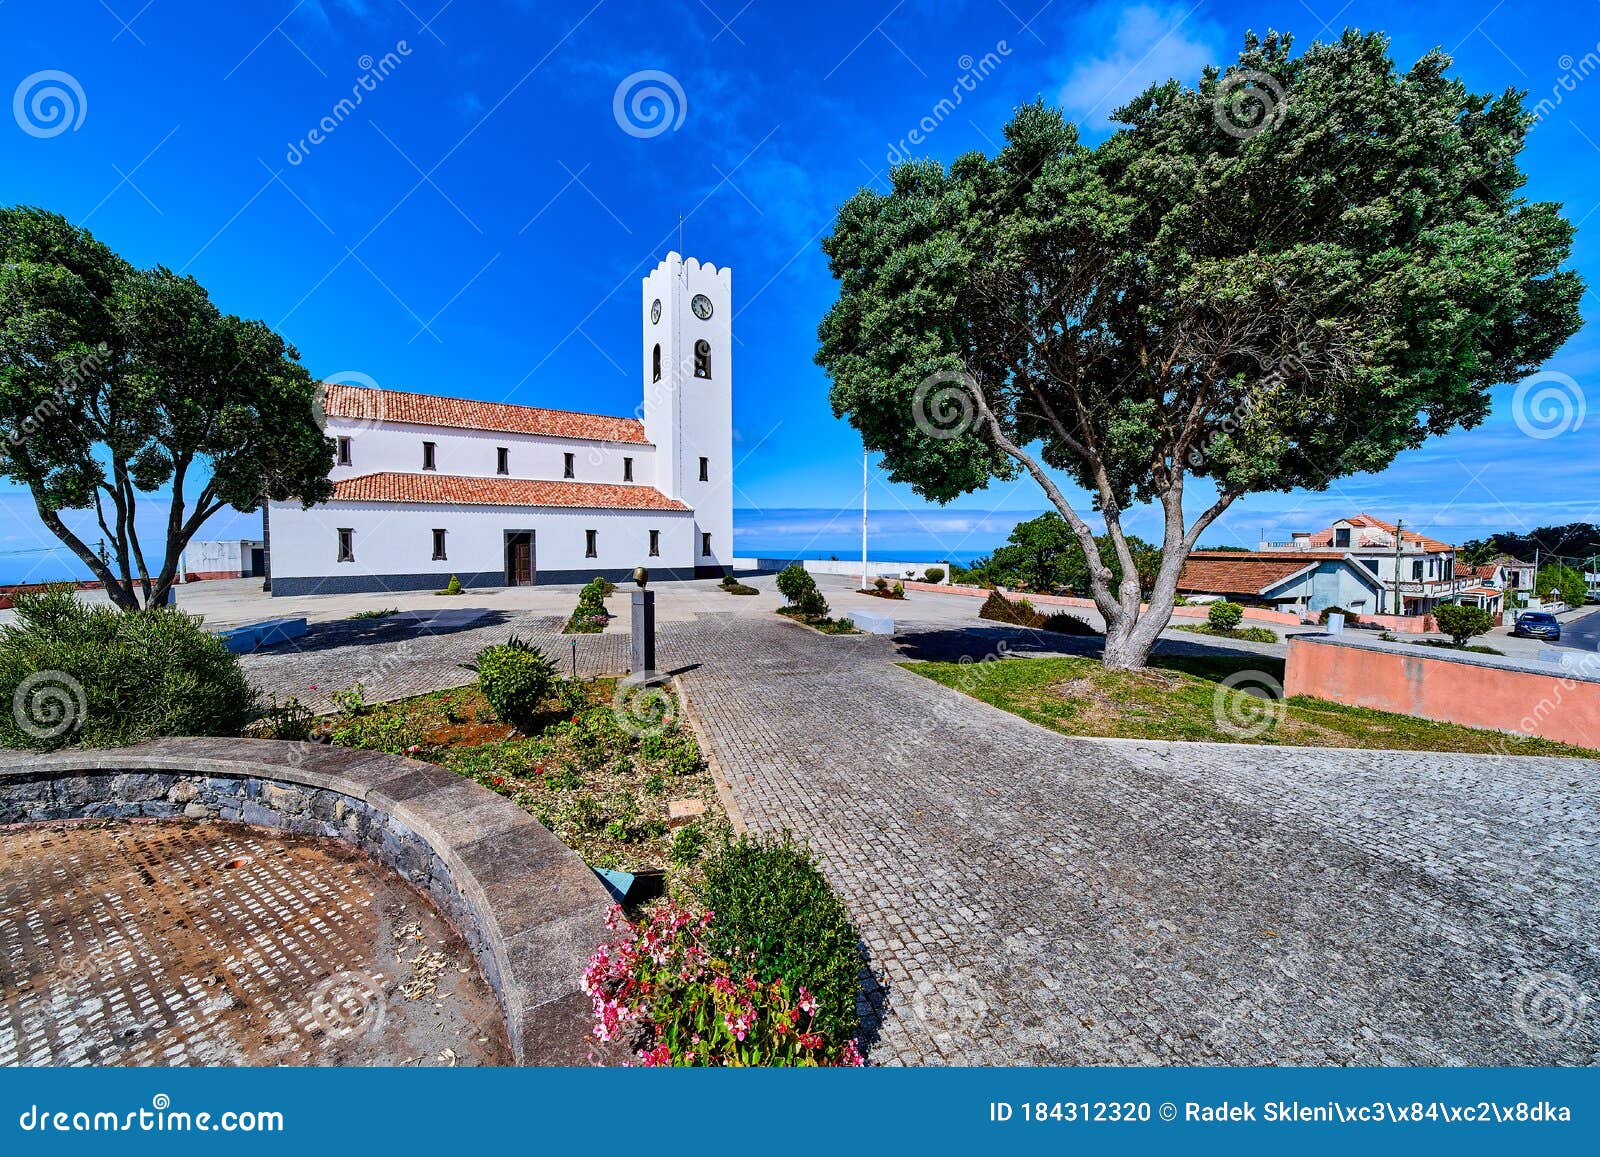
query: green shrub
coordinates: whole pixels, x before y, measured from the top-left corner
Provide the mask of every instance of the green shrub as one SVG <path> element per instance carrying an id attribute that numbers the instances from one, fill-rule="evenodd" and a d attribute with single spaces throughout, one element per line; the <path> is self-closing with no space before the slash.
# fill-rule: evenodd
<path id="1" fill-rule="evenodd" d="M 1065 612 L 1056 612 L 1044 618 L 1039 625 L 1043 630 L 1075 636 L 1098 636 L 1101 632 L 1097 631 L 1084 620 L 1075 615 Z"/>
<path id="2" fill-rule="evenodd" d="M 499 718 L 514 725 L 524 724 L 535 714 L 560 681 L 557 665 L 540 651 L 507 645 L 500 645 L 482 650 L 475 661 L 480 687 L 486 700 Z"/>
<path id="3" fill-rule="evenodd" d="M 248 733 L 253 738 L 293 741 L 306 741 L 311 738 L 316 718 L 297 698 L 292 696 L 280 706 L 274 699 L 273 705 L 262 712 L 261 716 L 250 725 Z"/>
<path id="4" fill-rule="evenodd" d="M 444 595 L 459 595 L 463 593 L 462 585 L 457 575 L 452 574 L 449 579 L 444 589 L 438 593 Z"/>
<path id="5" fill-rule="evenodd" d="M 979 617 L 1012 625 L 1036 628 L 1042 625 L 1043 617 L 1037 614 L 1026 599 L 1012 600 L 997 591 L 992 591 L 980 608 Z"/>
<path id="6" fill-rule="evenodd" d="M 818 619 L 828 617 L 830 609 L 828 602 L 818 589 L 814 585 L 804 590 L 794 604 L 797 610 L 805 617 Z"/>
<path id="7" fill-rule="evenodd" d="M 348 619 L 355 620 L 382 619 L 399 613 L 397 608 L 381 608 L 360 611 L 350 615 Z"/>
<path id="8" fill-rule="evenodd" d="M 905 595 L 905 589 L 903 583 L 896 581 L 892 587 L 892 593 L 895 597 L 904 599 Z"/>
<path id="9" fill-rule="evenodd" d="M 926 570 L 923 577 L 923 581 L 930 584 L 938 584 L 943 582 L 946 573 L 943 568 L 933 567 Z"/>
<path id="10" fill-rule="evenodd" d="M 236 657 L 196 619 L 170 606 L 131 613 L 83 603 L 66 588 L 15 594 L 15 622 L 0 629 L 0 746 L 49 750 L 69 745 L 116 746 L 164 736 L 235 736 L 256 713 L 256 698 Z"/>
<path id="11" fill-rule="evenodd" d="M 883 591 L 887 589 L 889 585 L 887 578 L 880 576 L 873 579 L 873 586 L 879 591 Z"/>
<path id="12" fill-rule="evenodd" d="M 816 589 L 815 579 L 800 563 L 792 563 L 777 575 L 776 582 L 779 591 L 789 605 L 799 606 L 801 599 L 806 591 Z"/>
<path id="13" fill-rule="evenodd" d="M 1326 625 L 1331 615 L 1340 614 L 1344 616 L 1347 624 L 1354 624 L 1360 621 L 1361 617 L 1359 612 L 1338 607 L 1329 607 L 1320 612 L 1318 618 L 1319 624 Z"/>
<path id="14" fill-rule="evenodd" d="M 1493 617 L 1490 612 L 1481 608 L 1467 605 L 1446 604 L 1436 607 L 1432 614 L 1440 631 L 1451 636 L 1453 646 L 1463 649 L 1470 638 L 1487 633 L 1493 627 Z"/>
<path id="15" fill-rule="evenodd" d="M 677 830 L 672 839 L 671 856 L 674 863 L 684 867 L 697 863 L 702 853 L 705 840 L 705 829 L 699 824 L 691 824 Z"/>
<path id="16" fill-rule="evenodd" d="M 786 834 L 781 837 L 744 836 L 724 843 L 705 863 L 701 899 L 716 918 L 709 932 L 712 952 L 735 963 L 735 968 L 750 967 L 760 981 L 784 980 L 793 990 L 803 985 L 817 998 L 816 1027 L 834 1040 L 853 1039 L 859 1027 L 857 1004 L 862 964 L 857 930 L 806 848 Z"/>
<path id="17" fill-rule="evenodd" d="M 1243 607 L 1226 600 L 1222 600 L 1211 604 L 1207 616 L 1209 626 L 1221 631 L 1230 631 L 1239 626 L 1243 619 Z"/>

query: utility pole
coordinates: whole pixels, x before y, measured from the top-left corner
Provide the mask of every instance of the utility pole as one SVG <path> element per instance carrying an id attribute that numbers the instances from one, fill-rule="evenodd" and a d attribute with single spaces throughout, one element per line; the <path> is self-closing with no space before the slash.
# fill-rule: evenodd
<path id="1" fill-rule="evenodd" d="M 1403 519 L 1397 521 L 1395 535 L 1394 569 L 1395 573 L 1395 589 L 1394 612 L 1397 617 L 1403 614 L 1403 601 L 1401 593 L 1401 560 L 1403 536 Z"/>

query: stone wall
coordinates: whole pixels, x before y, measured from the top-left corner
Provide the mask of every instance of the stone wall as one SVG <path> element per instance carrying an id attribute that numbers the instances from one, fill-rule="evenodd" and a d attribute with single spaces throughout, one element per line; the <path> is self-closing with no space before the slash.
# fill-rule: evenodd
<path id="1" fill-rule="evenodd" d="M 588 1059 L 590 1007 L 581 989 L 581 973 L 590 952 L 604 937 L 609 895 L 581 859 L 523 811 L 478 785 L 430 764 L 347 749 L 260 740 L 179 739 L 114 750 L 0 753 L 0 824 L 79 819 L 234 820 L 300 835 L 338 839 L 354 845 L 427 892 L 470 944 L 506 1015 L 515 1058 L 522 1064 L 576 1064 Z"/>

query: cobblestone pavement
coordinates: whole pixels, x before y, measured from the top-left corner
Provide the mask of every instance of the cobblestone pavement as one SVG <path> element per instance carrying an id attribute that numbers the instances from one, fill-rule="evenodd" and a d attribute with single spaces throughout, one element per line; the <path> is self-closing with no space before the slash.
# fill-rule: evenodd
<path id="1" fill-rule="evenodd" d="M 663 627 L 663 666 L 686 666 L 685 687 L 746 819 L 754 829 L 789 829 L 809 839 L 859 923 L 877 980 L 870 1002 L 877 1063 L 1600 1064 L 1599 792 L 1593 761 L 1082 740 L 1059 736 L 893 665 L 907 655 L 981 654 L 1017 633 L 901 620 L 899 638 L 825 637 L 783 620 L 711 613 Z"/>
<path id="2" fill-rule="evenodd" d="M 307 634 L 299 639 L 242 657 L 244 669 L 258 691 L 281 702 L 292 696 L 318 714 L 333 709 L 332 694 L 360 682 L 368 702 L 384 702 L 471 683 L 475 676 L 463 666 L 485 645 L 501 642 L 514 633 L 535 643 L 569 672 L 575 660 L 578 676 L 627 673 L 628 667 L 628 634 L 562 635 L 562 618 L 488 610 L 465 624 L 454 620 L 467 617 L 455 612 L 441 623 L 397 615 L 385 618 L 311 623 Z"/>

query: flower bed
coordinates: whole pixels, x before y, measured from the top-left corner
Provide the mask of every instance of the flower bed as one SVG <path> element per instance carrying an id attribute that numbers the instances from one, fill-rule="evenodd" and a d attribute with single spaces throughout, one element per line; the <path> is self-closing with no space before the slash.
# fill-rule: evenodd
<path id="1" fill-rule="evenodd" d="M 755 972 L 736 967 L 709 949 L 715 915 L 666 903 L 637 923 L 628 920 L 620 908 L 613 909 L 607 923 L 614 937 L 597 949 L 584 974 L 584 987 L 594 1003 L 596 1038 L 603 1042 L 627 1040 L 645 1066 L 860 1066 L 864 1062 L 854 1038 L 834 1039 L 817 1029 L 818 1001 L 804 985 L 792 986 L 783 977 L 762 982 Z"/>
<path id="2" fill-rule="evenodd" d="M 492 708 L 478 685 L 437 692 L 381 706 L 369 706 L 350 696 L 344 700 L 353 708 L 317 722 L 312 733 L 337 745 L 382 751 L 437 763 L 500 794 L 528 812 L 592 866 L 633 871 L 660 869 L 669 872 L 669 890 L 681 875 L 692 874 L 708 837 L 728 824 L 713 779 L 694 738 L 676 719 L 676 701 L 663 696 L 660 714 L 641 718 L 637 705 L 619 695 L 615 679 L 582 681 L 562 680 L 518 726 L 504 721 Z M 673 829 L 667 805 L 674 800 L 697 800 L 706 808 L 700 819 Z"/>

